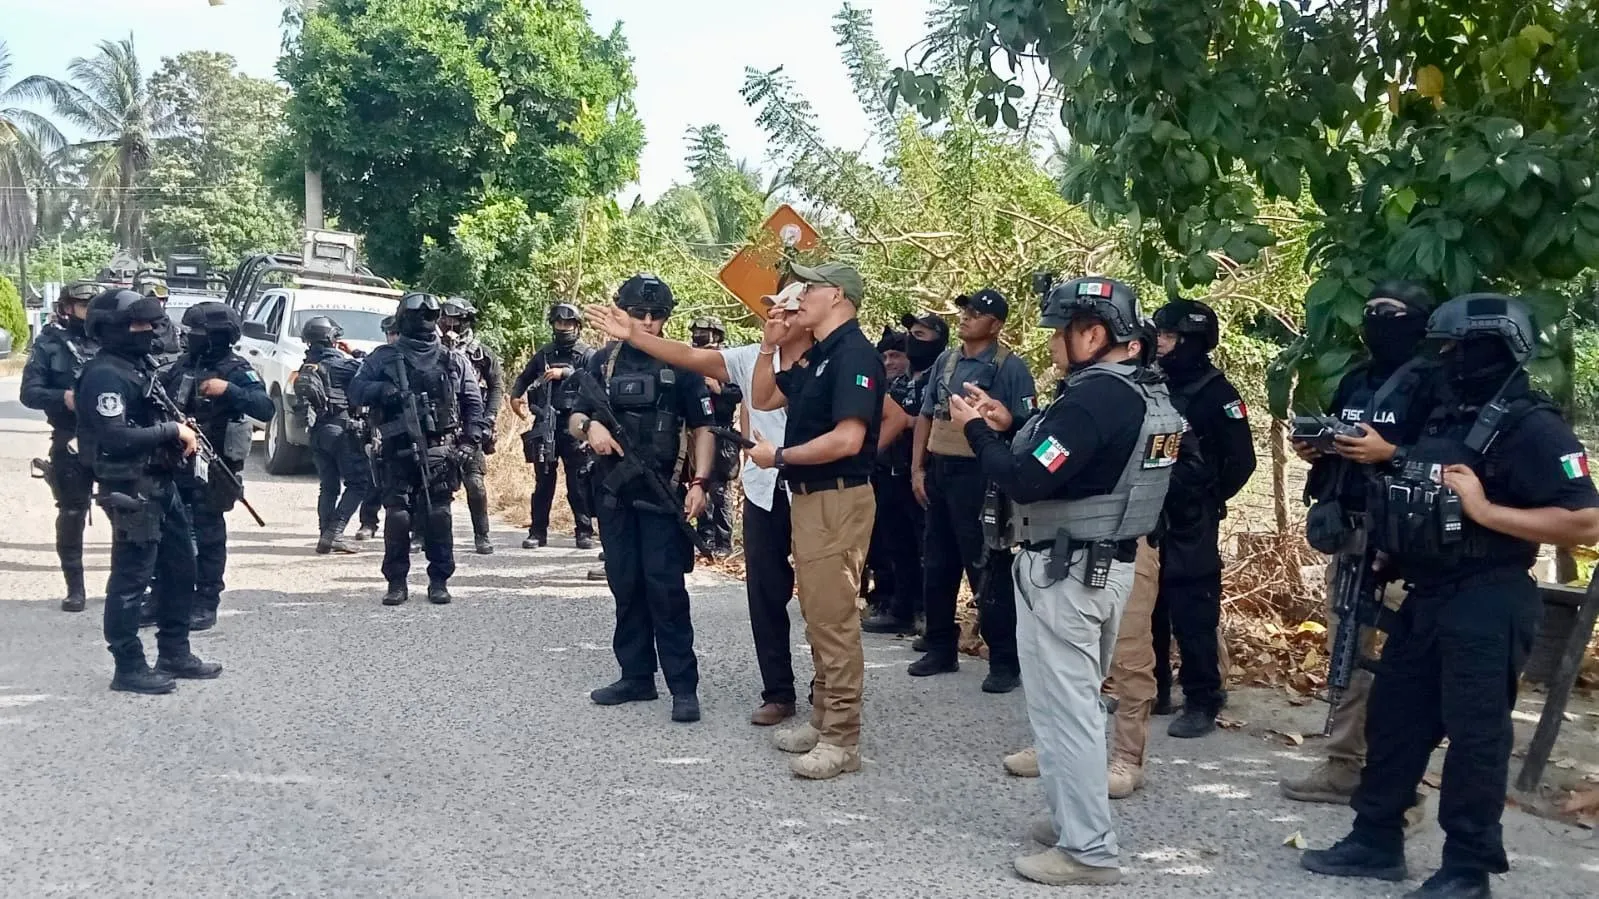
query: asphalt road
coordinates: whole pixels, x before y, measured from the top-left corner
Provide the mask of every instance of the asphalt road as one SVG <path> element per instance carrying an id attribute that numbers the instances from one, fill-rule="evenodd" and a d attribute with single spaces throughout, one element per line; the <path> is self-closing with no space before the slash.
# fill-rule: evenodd
<path id="1" fill-rule="evenodd" d="M 375 555 L 329 559 L 311 554 L 312 481 L 268 478 L 252 464 L 250 495 L 268 521 L 263 530 L 234 514 L 229 586 L 218 627 L 195 638 L 197 651 L 228 666 L 219 681 L 183 684 L 173 696 L 111 694 L 96 591 L 106 574 L 108 532 L 100 519 L 89 533 L 90 612 L 60 613 L 48 488 L 26 476 L 26 458 L 44 452 L 44 423 L 16 403 L 17 379 L 0 379 L 0 574 L 0 896 L 840 896 L 909 897 L 1046 896 L 1053 890 L 1016 880 L 1010 866 L 1042 801 L 1034 782 L 1006 778 L 997 764 L 1002 753 L 1028 742 L 1021 694 L 994 698 L 978 691 L 986 664 L 968 659 L 958 675 L 912 680 L 902 670 L 913 657 L 905 642 L 869 636 L 864 772 L 821 784 L 794 779 L 765 731 L 745 723 L 759 691 L 741 585 L 707 573 L 692 576 L 705 720 L 697 725 L 671 725 L 666 701 L 599 709 L 585 692 L 614 678 L 609 595 L 583 579 L 593 556 L 567 547 L 523 552 L 516 528 L 501 526 L 494 557 L 462 556 L 453 605 L 383 608 Z M 1134 897 L 1372 897 L 1401 895 L 1403 885 L 1323 879 L 1302 871 L 1284 839 L 1296 832 L 1320 846 L 1344 833 L 1348 809 L 1291 803 L 1277 796 L 1276 780 L 1314 761 L 1312 745 L 1292 750 L 1234 731 L 1187 743 L 1157 734 L 1145 790 L 1115 805 L 1128 879 L 1095 895 Z M 1599 891 L 1592 835 L 1508 810 L 1505 824 L 1515 869 L 1498 887 L 1502 895 L 1590 897 Z M 1409 849 L 1418 878 L 1436 866 L 1442 837 L 1434 824 Z"/>

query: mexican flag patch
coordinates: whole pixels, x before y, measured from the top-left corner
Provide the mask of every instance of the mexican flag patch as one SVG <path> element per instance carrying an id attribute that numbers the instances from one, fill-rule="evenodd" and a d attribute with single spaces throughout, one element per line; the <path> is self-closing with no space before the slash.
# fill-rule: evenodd
<path id="1" fill-rule="evenodd" d="M 1055 437 L 1051 436 L 1038 445 L 1032 453 L 1033 457 L 1051 473 L 1056 472 L 1069 459 L 1069 452 Z"/>
<path id="2" fill-rule="evenodd" d="M 856 386 L 867 389 L 871 389 L 873 386 L 873 381 L 869 376 L 863 375 L 857 375 L 855 379 Z"/>
<path id="3" fill-rule="evenodd" d="M 1227 418 L 1237 420 L 1242 420 L 1247 418 L 1247 407 L 1242 399 L 1232 402 L 1225 405 L 1223 410 Z"/>
<path id="4" fill-rule="evenodd" d="M 1562 456 L 1559 460 L 1562 468 L 1568 479 L 1576 479 L 1591 476 L 1591 470 L 1585 452 L 1575 452 Z"/>

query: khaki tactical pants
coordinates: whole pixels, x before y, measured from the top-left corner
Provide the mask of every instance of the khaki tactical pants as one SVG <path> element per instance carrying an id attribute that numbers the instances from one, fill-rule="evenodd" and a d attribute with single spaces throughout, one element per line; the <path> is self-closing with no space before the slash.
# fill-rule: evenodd
<path id="1" fill-rule="evenodd" d="M 1134 579 L 1130 596 L 1119 625 L 1106 690 L 1119 701 L 1111 724 L 1113 757 L 1127 760 L 1140 767 L 1144 763 L 1149 720 L 1157 689 L 1154 672 L 1156 660 L 1151 637 L 1152 616 L 1159 588 L 1160 553 L 1140 537 L 1134 569 Z"/>
<path id="2" fill-rule="evenodd" d="M 1332 730 L 1327 745 L 1328 761 L 1350 765 L 1359 770 L 1365 765 L 1367 747 L 1365 731 L 1368 701 L 1373 679 L 1372 672 L 1358 666 L 1332 714 Z M 1338 620 L 1332 609 L 1332 585 L 1336 564 L 1331 560 L 1326 567 L 1324 576 L 1327 589 L 1327 641 L 1329 658 L 1332 653 L 1338 625 Z M 1389 610 L 1398 610 L 1405 597 L 1402 581 L 1390 581 L 1384 587 L 1381 600 Z M 1375 653 L 1378 632 L 1372 627 L 1362 627 L 1360 634 L 1360 654 L 1369 658 Z"/>
<path id="3" fill-rule="evenodd" d="M 815 674 L 812 724 L 820 733 L 820 742 L 842 746 L 857 746 L 860 732 L 864 673 L 864 657 L 861 639 L 859 587 L 876 511 L 874 492 L 870 484 L 808 493 L 794 492 L 791 509 L 793 558 L 798 598 L 812 652 Z"/>

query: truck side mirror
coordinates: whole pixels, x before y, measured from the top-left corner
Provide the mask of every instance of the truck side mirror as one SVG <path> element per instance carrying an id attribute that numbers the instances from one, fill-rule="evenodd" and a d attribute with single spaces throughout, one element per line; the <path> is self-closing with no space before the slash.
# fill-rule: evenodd
<path id="1" fill-rule="evenodd" d="M 264 323 L 256 321 L 244 321 L 241 326 L 242 336 L 260 340 L 269 340 L 268 334 Z"/>

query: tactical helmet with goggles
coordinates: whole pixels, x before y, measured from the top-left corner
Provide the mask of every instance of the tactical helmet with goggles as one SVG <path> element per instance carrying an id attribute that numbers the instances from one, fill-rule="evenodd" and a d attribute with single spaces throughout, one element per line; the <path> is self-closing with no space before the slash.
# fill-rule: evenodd
<path id="1" fill-rule="evenodd" d="M 641 273 L 631 277 L 620 286 L 615 297 L 616 305 L 627 310 L 642 309 L 659 311 L 664 318 L 675 308 L 676 302 L 670 287 L 653 273 Z"/>
<path id="2" fill-rule="evenodd" d="M 1184 299 L 1176 299 L 1157 309 L 1153 315 L 1153 322 L 1158 330 L 1176 333 L 1183 338 L 1194 338 L 1206 353 L 1213 351 L 1219 343 L 1219 320 L 1213 309 L 1203 302 Z"/>
<path id="3" fill-rule="evenodd" d="M 1124 283 L 1110 278 L 1086 277 L 1055 285 L 1045 299 L 1040 322 L 1041 327 L 1053 329 L 1069 328 L 1075 321 L 1090 317 L 1104 324 L 1113 344 L 1124 344 L 1140 338 L 1140 322 L 1136 290 Z"/>
<path id="4" fill-rule="evenodd" d="M 318 315 L 308 320 L 302 328 L 301 339 L 309 346 L 331 347 L 344 334 L 341 327 L 333 318 Z"/>
<path id="5" fill-rule="evenodd" d="M 86 334 L 111 352 L 123 355 L 140 356 L 150 353 L 156 335 L 153 330 L 132 331 L 131 325 L 139 321 L 153 326 L 165 317 L 165 309 L 157 298 L 144 296 L 132 290 L 119 288 L 104 291 L 90 300 L 85 327 Z"/>
<path id="6" fill-rule="evenodd" d="M 1428 321 L 1426 338 L 1432 340 L 1463 342 L 1472 337 L 1497 337 L 1505 343 L 1517 363 L 1525 363 L 1535 354 L 1537 333 L 1531 312 L 1522 301 L 1505 295 L 1488 293 L 1476 293 L 1461 296 L 1445 302 L 1433 312 Z"/>

